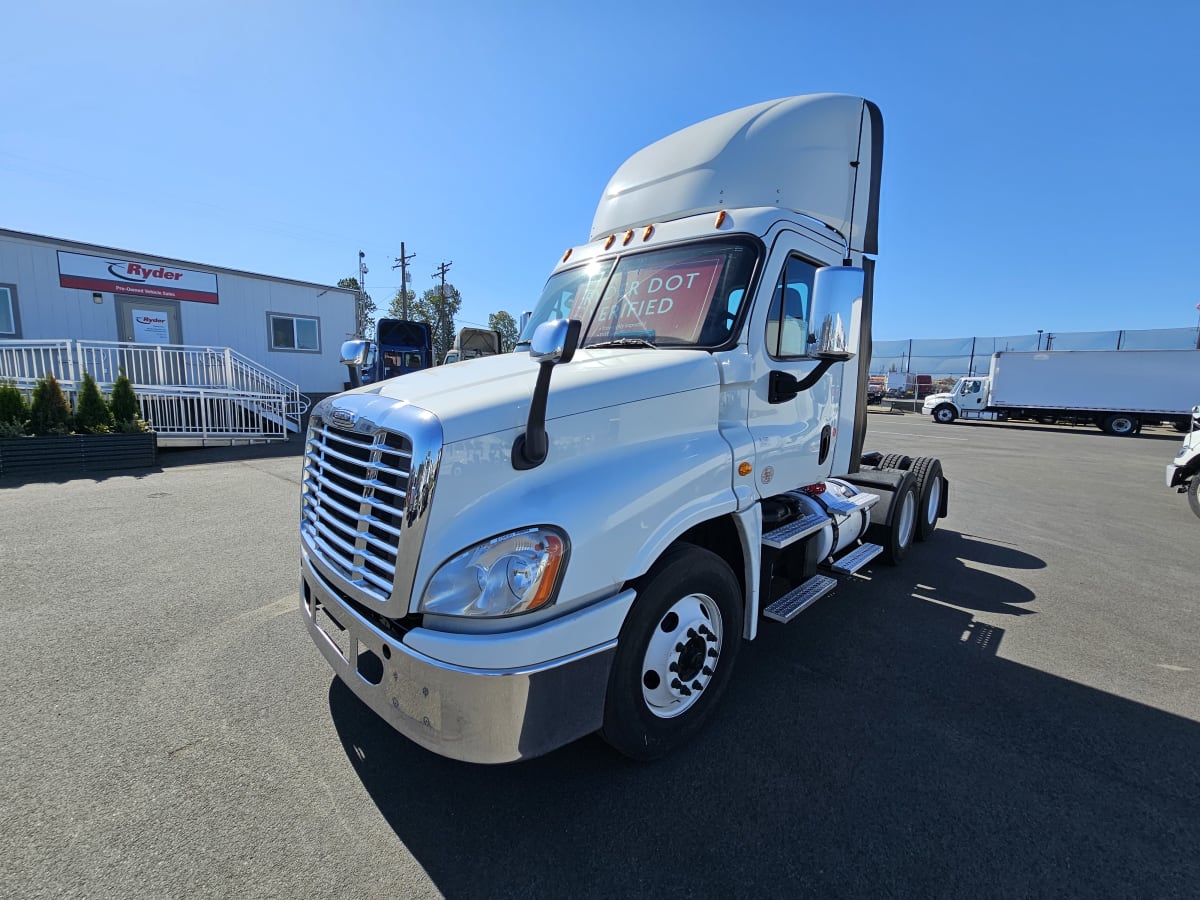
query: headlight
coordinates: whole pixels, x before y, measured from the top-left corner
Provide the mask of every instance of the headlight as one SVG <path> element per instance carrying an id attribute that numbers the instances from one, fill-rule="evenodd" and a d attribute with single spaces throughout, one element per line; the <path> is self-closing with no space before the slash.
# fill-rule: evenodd
<path id="1" fill-rule="evenodd" d="M 548 527 L 536 527 L 502 535 L 479 544 L 450 559 L 434 575 L 424 593 L 420 606 L 421 612 L 443 615 L 487 617 L 506 616 L 535 610 L 553 602 L 566 560 L 567 542 L 562 533 Z"/>

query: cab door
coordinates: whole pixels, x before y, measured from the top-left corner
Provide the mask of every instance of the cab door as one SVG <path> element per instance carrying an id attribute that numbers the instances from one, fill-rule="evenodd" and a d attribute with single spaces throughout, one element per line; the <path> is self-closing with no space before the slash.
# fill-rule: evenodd
<path id="1" fill-rule="evenodd" d="M 968 378 L 963 380 L 960 395 L 958 399 L 958 404 L 962 413 L 976 415 L 985 407 L 986 391 L 981 379 Z"/>
<path id="2" fill-rule="evenodd" d="M 830 469 L 837 428 L 842 366 L 833 366 L 815 385 L 783 401 L 772 393 L 772 372 L 786 373 L 801 382 L 819 363 L 805 357 L 812 337 L 809 314 L 814 280 L 818 265 L 797 251 L 780 258 L 777 254 L 766 270 L 759 297 L 749 323 L 748 343 L 752 359 L 752 383 L 748 406 L 748 427 L 754 442 L 755 459 L 754 476 L 759 497 L 771 496 L 822 480 Z"/>

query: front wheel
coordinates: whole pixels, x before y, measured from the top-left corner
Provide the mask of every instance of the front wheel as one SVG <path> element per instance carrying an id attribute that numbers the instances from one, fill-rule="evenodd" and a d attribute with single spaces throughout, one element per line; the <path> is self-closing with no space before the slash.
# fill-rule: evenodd
<path id="1" fill-rule="evenodd" d="M 935 422 L 942 424 L 952 424 L 958 416 L 953 406 L 944 404 L 937 407 L 933 412 L 933 418 Z"/>
<path id="2" fill-rule="evenodd" d="M 607 690 L 602 737 L 620 753 L 640 761 L 661 757 L 690 739 L 706 721 L 728 682 L 741 641 L 743 622 L 743 607 L 739 582 L 724 560 L 708 550 L 689 544 L 680 544 L 667 552 L 637 584 L 637 598 L 621 630 Z"/>
<path id="3" fill-rule="evenodd" d="M 1187 493 L 1189 505 L 1193 513 L 1200 518 L 1200 472 L 1196 472 L 1192 476 L 1187 489 Z"/>

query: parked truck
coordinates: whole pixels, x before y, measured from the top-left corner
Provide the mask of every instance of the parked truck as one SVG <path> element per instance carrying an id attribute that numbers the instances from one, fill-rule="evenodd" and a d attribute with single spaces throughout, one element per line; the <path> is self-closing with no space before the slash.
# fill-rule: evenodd
<path id="1" fill-rule="evenodd" d="M 784 623 L 877 557 L 898 564 L 915 541 L 929 538 L 947 507 L 948 483 L 936 458 L 864 452 L 869 341 L 883 123 L 873 103 L 844 95 L 810 95 L 757 104 L 699 123 L 638 151 L 616 171 L 599 201 L 588 242 L 562 253 L 514 353 L 436 368 L 325 399 L 314 407 L 306 443 L 300 532 L 302 608 L 310 635 L 339 678 L 375 712 L 418 745 L 457 759 L 493 764 L 534 757 L 594 731 L 634 759 L 655 758 L 694 736 L 728 685 L 740 647 L 770 622 Z"/>
<path id="2" fill-rule="evenodd" d="M 1191 511 L 1200 518 L 1200 404 L 1192 407 L 1188 431 L 1174 459 L 1166 468 L 1166 487 L 1175 487 L 1181 493 L 1186 493 Z"/>
<path id="3" fill-rule="evenodd" d="M 499 354 L 502 349 L 502 337 L 499 331 L 474 327 L 463 327 L 457 334 L 453 345 L 443 359 L 443 365 L 468 359 L 472 359 Z"/>
<path id="4" fill-rule="evenodd" d="M 1200 350 L 1159 350 L 1151 351 L 1080 351 L 998 352 L 991 357 L 989 376 L 971 376 L 959 379 L 950 392 L 928 395 L 922 409 L 938 423 L 949 424 L 960 418 L 999 421 L 1018 419 L 1094 425 L 1113 435 L 1133 435 L 1145 424 L 1167 423 L 1186 431 L 1196 387 L 1200 382 Z"/>
<path id="5" fill-rule="evenodd" d="M 389 318 L 377 320 L 375 339 L 344 342 L 342 350 L 342 362 L 348 367 L 350 387 L 373 384 L 385 380 L 429 368 L 433 365 L 432 333 L 426 322 Z"/>

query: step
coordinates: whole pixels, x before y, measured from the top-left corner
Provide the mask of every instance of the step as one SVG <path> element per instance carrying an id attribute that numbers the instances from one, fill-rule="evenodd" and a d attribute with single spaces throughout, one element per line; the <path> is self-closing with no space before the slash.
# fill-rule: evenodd
<path id="1" fill-rule="evenodd" d="M 882 546 L 870 543 L 864 543 L 855 549 L 839 558 L 828 566 L 832 571 L 842 574 L 853 574 L 877 557 L 883 550 Z"/>
<path id="2" fill-rule="evenodd" d="M 830 511 L 845 515 L 849 515 L 855 512 L 869 509 L 879 501 L 879 495 L 871 493 L 863 492 L 844 499 L 827 492 L 822 499 L 824 504 Z"/>
<path id="3" fill-rule="evenodd" d="M 821 513 L 813 513 L 779 527 L 763 535 L 762 540 L 763 545 L 777 549 L 781 549 L 793 543 L 818 531 L 830 522 L 829 518 Z"/>
<path id="4" fill-rule="evenodd" d="M 810 578 L 805 582 L 768 606 L 763 613 L 764 617 L 786 624 L 798 615 L 801 611 L 834 588 L 837 583 L 836 579 L 818 574 Z"/>

